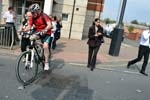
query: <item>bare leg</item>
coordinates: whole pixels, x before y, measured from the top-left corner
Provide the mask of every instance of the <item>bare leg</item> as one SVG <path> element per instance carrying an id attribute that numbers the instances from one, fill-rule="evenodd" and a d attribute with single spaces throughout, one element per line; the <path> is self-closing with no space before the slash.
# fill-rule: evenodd
<path id="1" fill-rule="evenodd" d="M 45 61 L 45 65 L 44 70 L 49 70 L 49 53 L 50 55 L 49 47 L 49 43 L 44 42 L 43 46 L 44 50 Z"/>
<path id="2" fill-rule="evenodd" d="M 44 50 L 45 62 L 48 63 L 49 61 L 49 47 L 48 49 L 49 45 L 49 44 L 45 42 L 44 42 L 43 46 Z"/>

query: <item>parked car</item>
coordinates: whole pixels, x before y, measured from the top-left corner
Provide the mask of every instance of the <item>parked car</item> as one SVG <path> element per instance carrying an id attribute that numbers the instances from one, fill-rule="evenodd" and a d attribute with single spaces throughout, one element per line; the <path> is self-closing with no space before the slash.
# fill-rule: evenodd
<path id="1" fill-rule="evenodd" d="M 104 26 L 104 33 L 106 37 L 111 38 L 112 36 L 115 25 L 116 24 L 107 24 L 105 28 Z"/>
<path id="2" fill-rule="evenodd" d="M 104 33 L 105 37 L 113 39 L 112 38 L 114 32 L 114 29 L 116 25 L 117 24 L 107 24 L 105 28 L 104 26 Z M 124 35 L 122 38 L 122 42 L 124 39 Z"/>

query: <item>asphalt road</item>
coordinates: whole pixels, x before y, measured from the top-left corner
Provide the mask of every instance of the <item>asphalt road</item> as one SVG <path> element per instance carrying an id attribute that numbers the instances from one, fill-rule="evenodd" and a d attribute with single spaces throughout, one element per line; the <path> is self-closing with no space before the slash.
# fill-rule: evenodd
<path id="1" fill-rule="evenodd" d="M 139 41 L 132 40 L 125 38 L 124 39 L 123 43 L 136 47 L 140 46 L 139 45 Z"/>
<path id="2" fill-rule="evenodd" d="M 40 74 L 38 79 L 33 83 L 25 88 L 26 89 L 20 90 L 17 88 L 21 86 L 18 82 L 15 75 L 15 68 L 16 58 L 12 56 L 5 55 L 1 55 L 0 58 L 0 100 L 149 100 L 150 96 L 149 94 L 150 92 L 150 76 L 147 77 L 142 75 L 138 73 L 138 68 L 140 68 L 140 64 L 131 67 L 131 69 L 126 69 L 126 67 L 116 67 L 110 68 L 103 66 L 97 66 L 97 69 L 96 69 L 92 72 L 87 68 L 85 66 L 72 64 L 70 63 L 66 63 L 61 59 L 56 59 L 52 61 L 52 66 L 54 69 L 50 72 L 48 73 L 44 73 Z M 147 70 L 149 74 L 149 67 Z"/>

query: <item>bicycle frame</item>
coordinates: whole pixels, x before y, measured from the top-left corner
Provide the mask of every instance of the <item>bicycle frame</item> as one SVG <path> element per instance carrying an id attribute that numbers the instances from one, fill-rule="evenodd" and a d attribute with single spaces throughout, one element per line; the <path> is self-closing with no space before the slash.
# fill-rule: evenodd
<path id="1" fill-rule="evenodd" d="M 44 59 L 39 55 L 36 45 L 35 40 L 31 40 L 31 45 L 32 49 L 28 49 L 31 50 L 31 63 L 30 68 L 34 67 L 33 66 L 33 64 L 35 53 L 37 55 L 38 59 L 37 58 L 38 62 L 38 63 L 42 61 Z M 29 55 L 26 56 L 26 61 L 25 65 L 29 64 L 28 63 Z"/>
<path id="2" fill-rule="evenodd" d="M 17 62 L 16 71 L 16 76 L 19 82 L 20 82 L 25 86 L 31 83 L 35 80 L 38 73 L 38 65 L 40 65 L 44 68 L 45 59 L 44 56 L 44 50 L 41 43 L 37 43 L 39 42 L 34 40 L 37 40 L 33 38 L 33 39 L 29 37 L 30 38 L 31 46 L 30 44 L 27 48 L 27 51 L 26 51 L 21 54 L 20 55 Z M 33 34 L 29 34 L 30 37 Z M 34 73 L 32 74 L 30 76 L 30 73 Z M 23 34 L 26 35 L 26 34 L 27 33 Z M 23 71 L 22 69 L 23 67 Z M 28 73 L 29 71 L 29 75 Z"/>

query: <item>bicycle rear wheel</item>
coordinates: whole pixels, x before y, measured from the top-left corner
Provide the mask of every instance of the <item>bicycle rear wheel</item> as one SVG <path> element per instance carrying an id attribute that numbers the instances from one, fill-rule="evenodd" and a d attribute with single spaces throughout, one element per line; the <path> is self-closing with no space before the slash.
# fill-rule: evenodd
<path id="1" fill-rule="evenodd" d="M 28 85 L 33 82 L 36 78 L 38 71 L 38 64 L 37 59 L 34 55 L 34 58 L 32 62 L 33 64 L 33 66 L 31 66 L 31 51 L 26 51 L 22 53 L 19 57 L 18 62 L 17 60 L 16 72 L 16 76 L 19 82 L 25 86 Z"/>

